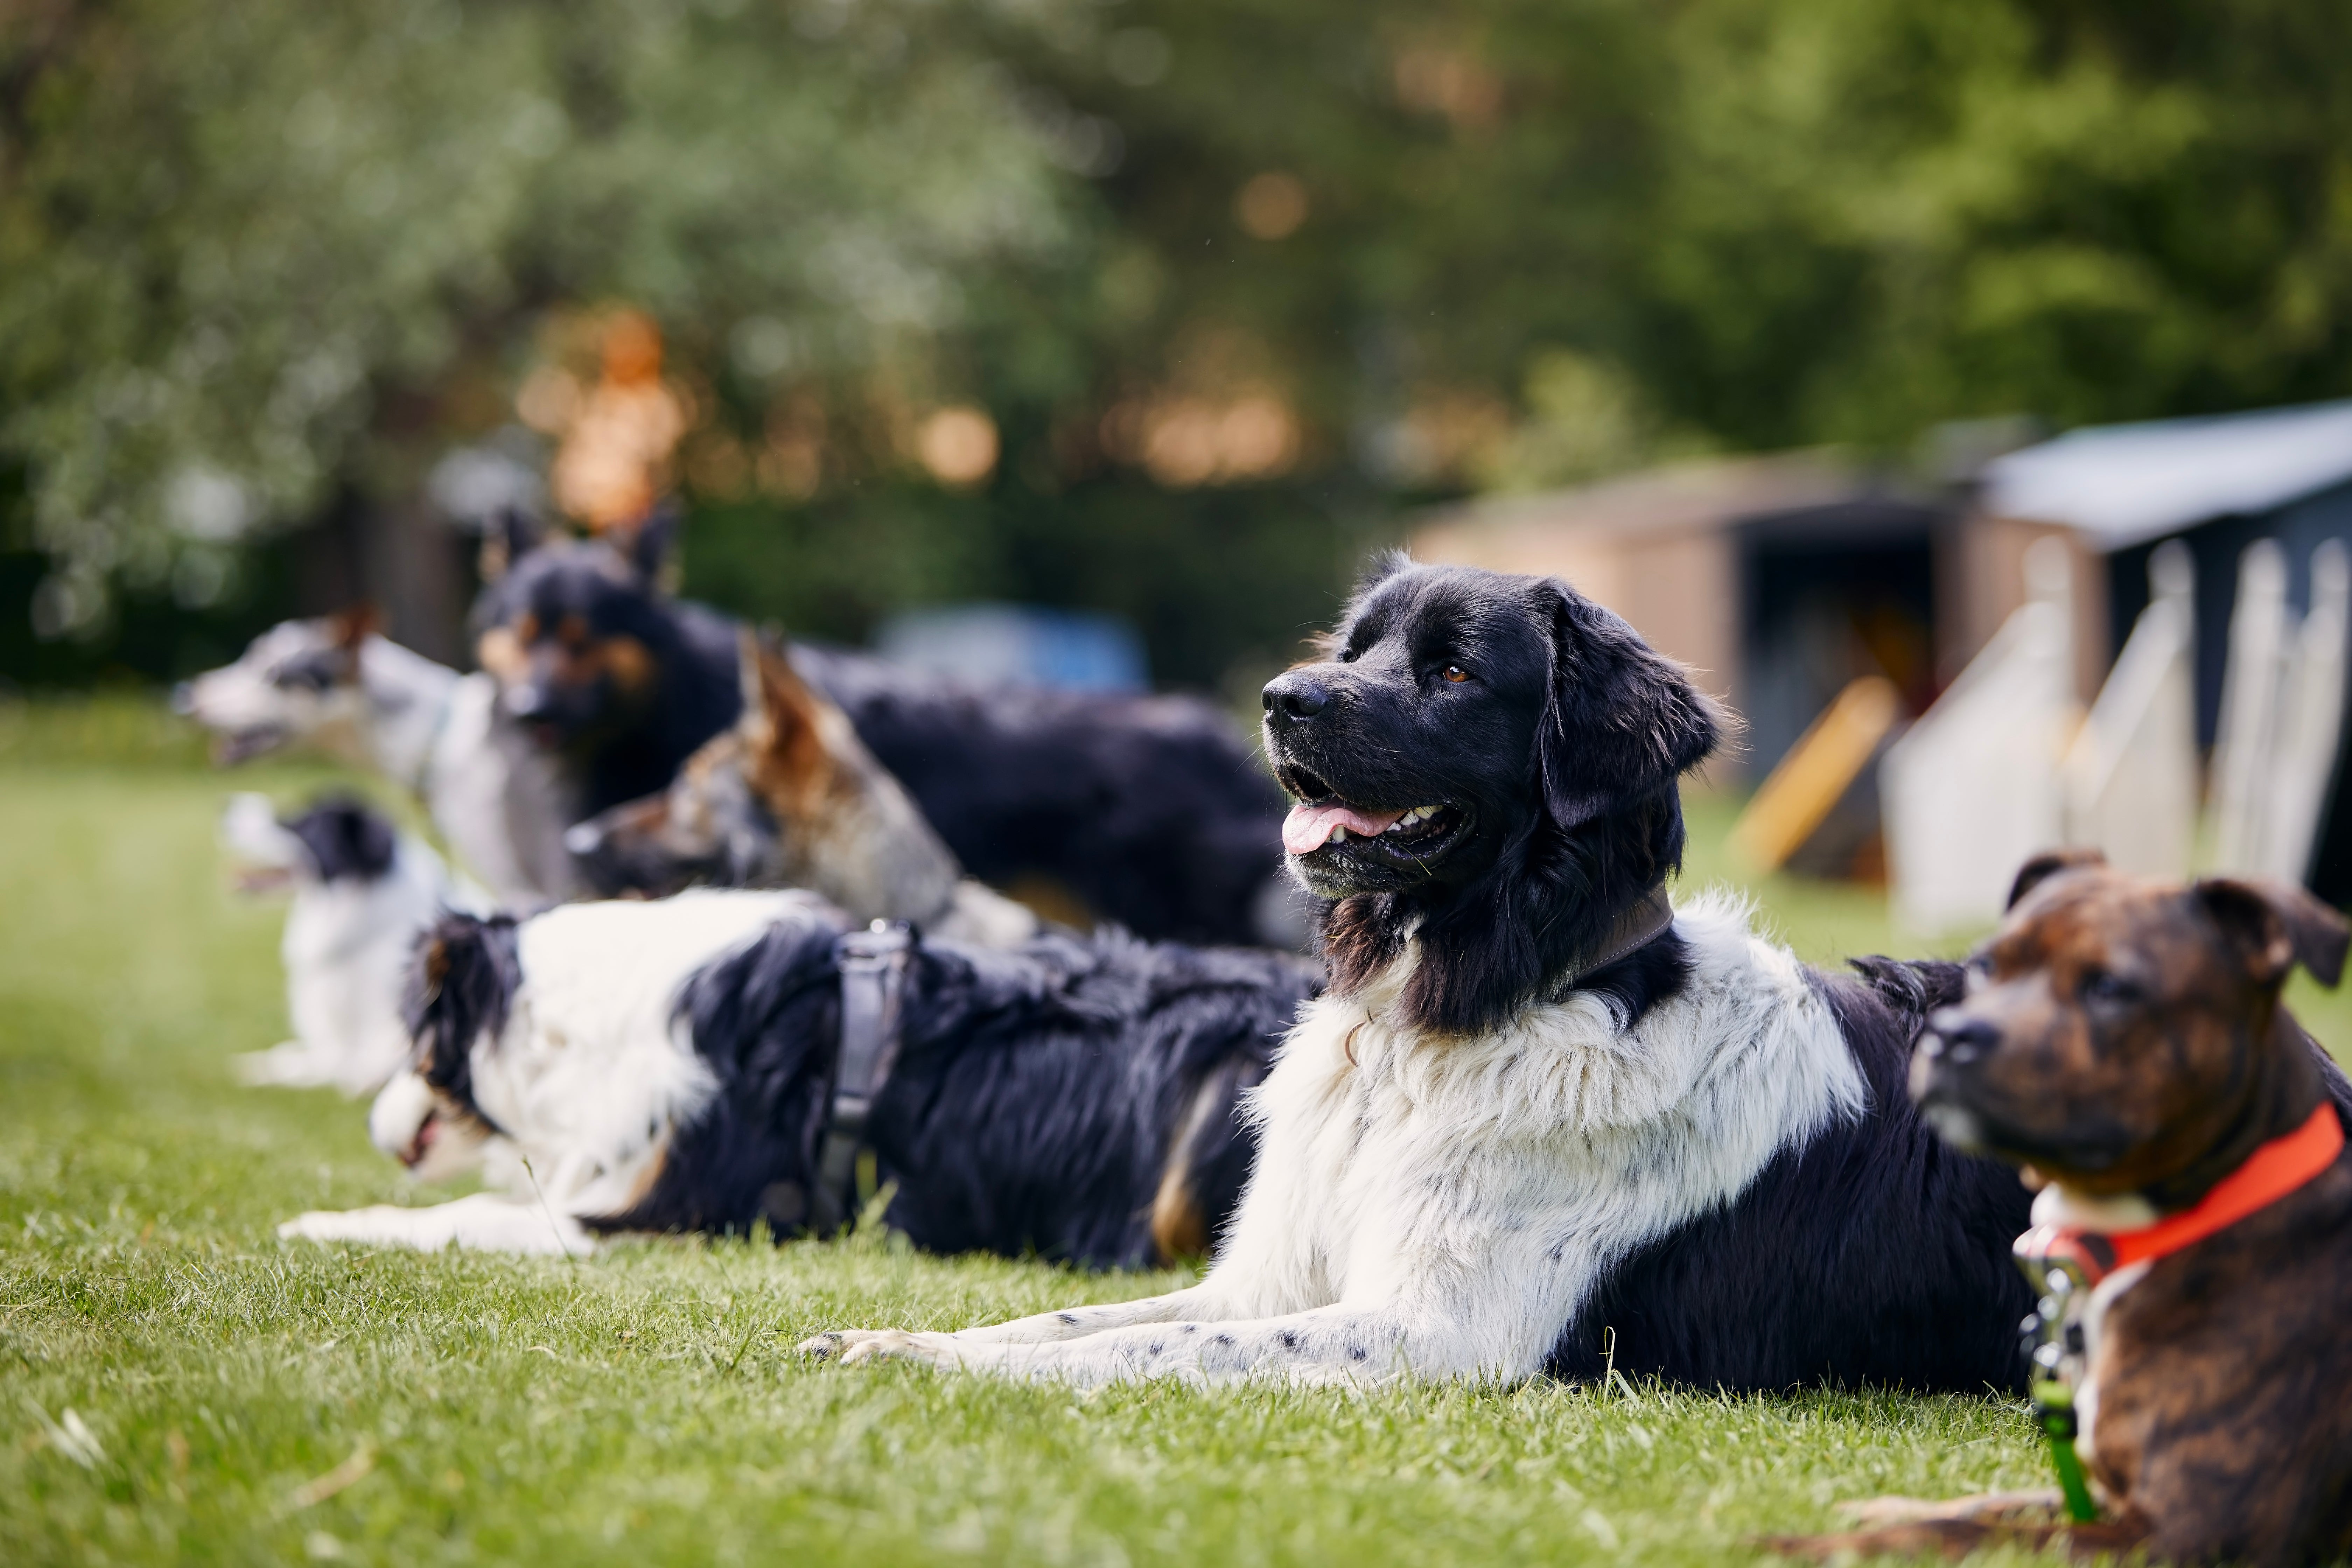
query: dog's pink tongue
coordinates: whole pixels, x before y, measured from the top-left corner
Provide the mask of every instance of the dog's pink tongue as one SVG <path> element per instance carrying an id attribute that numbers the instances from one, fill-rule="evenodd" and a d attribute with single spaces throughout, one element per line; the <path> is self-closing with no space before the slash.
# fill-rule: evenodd
<path id="1" fill-rule="evenodd" d="M 1286 853 L 1296 856 L 1309 854 L 1322 847 L 1338 827 L 1366 836 L 1377 836 L 1394 825 L 1404 815 L 1402 810 L 1373 813 L 1336 802 L 1315 805 L 1297 805 L 1287 815 L 1282 831 Z"/>

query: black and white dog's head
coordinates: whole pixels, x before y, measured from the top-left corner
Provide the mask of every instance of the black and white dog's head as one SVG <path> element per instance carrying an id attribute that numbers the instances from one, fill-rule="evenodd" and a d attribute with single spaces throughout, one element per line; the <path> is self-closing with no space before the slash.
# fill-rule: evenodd
<path id="1" fill-rule="evenodd" d="M 261 892 L 287 886 L 378 881 L 392 870 L 397 848 L 395 831 L 386 819 L 358 797 L 331 794 L 293 816 L 279 818 L 268 796 L 242 792 L 232 798 L 220 821 L 220 840 L 235 861 L 237 884 L 241 891 Z"/>
<path id="2" fill-rule="evenodd" d="M 1716 750 L 1729 721 L 1678 666 L 1654 652 L 1627 624 L 1558 580 L 1413 563 L 1400 553 L 1382 558 L 1361 585 L 1319 660 L 1286 671 L 1264 689 L 1265 751 L 1280 783 L 1297 801 L 1284 827 L 1292 872 L 1322 900 L 1323 940 L 1339 991 L 1360 985 L 1415 940 L 1419 961 L 1402 1001 L 1421 1026 L 1462 1032 L 1493 1025 L 1574 973 L 1622 912 L 1679 867 L 1684 842 L 1677 779 Z"/>
<path id="3" fill-rule="evenodd" d="M 475 1052 L 498 1047 L 522 981 L 515 919 L 503 914 L 486 918 L 450 912 L 419 934 L 401 1012 L 413 1043 L 409 1070 L 394 1076 L 370 1110 L 372 1141 L 425 1180 L 444 1179 L 473 1168 L 484 1142 L 501 1130 L 474 1097 Z"/>
<path id="4" fill-rule="evenodd" d="M 310 742 L 352 750 L 373 717 L 362 679 L 362 649 L 374 634 L 373 613 L 362 607 L 338 615 L 284 622 L 257 637 L 236 662 L 194 677 L 174 689 L 173 707 L 214 732 L 214 758 L 221 765 L 232 765 L 295 743 Z"/>

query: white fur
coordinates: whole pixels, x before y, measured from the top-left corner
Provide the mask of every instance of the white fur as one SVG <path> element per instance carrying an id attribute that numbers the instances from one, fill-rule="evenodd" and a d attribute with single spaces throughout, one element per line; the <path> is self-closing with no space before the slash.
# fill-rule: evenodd
<path id="1" fill-rule="evenodd" d="M 502 1034 L 475 1042 L 471 1058 L 473 1099 L 501 1134 L 484 1138 L 452 1132 L 429 1088 L 413 1072 L 400 1074 L 382 1091 L 371 1116 L 371 1136 L 389 1154 L 414 1154 L 428 1123 L 436 1130 L 416 1167 L 421 1175 L 444 1176 L 478 1163 L 500 1192 L 420 1210 L 386 1206 L 340 1214 L 310 1213 L 280 1226 L 280 1235 L 436 1247 L 450 1244 L 493 1250 L 555 1250 L 556 1234 L 584 1242 L 579 1219 L 629 1209 L 659 1172 L 670 1135 L 707 1105 L 716 1085 L 674 1014 L 683 985 L 697 971 L 756 938 L 781 918 L 814 916 L 824 906 L 805 891 L 697 890 L 665 900 L 595 902 L 559 907 L 522 922 L 517 937 L 521 980 Z"/>
<path id="2" fill-rule="evenodd" d="M 1695 951 L 1692 983 L 1628 1028 L 1591 993 L 1529 1009 L 1511 1025 L 1477 1037 L 1423 1035 L 1394 1017 L 1413 950 L 1362 994 L 1310 1003 L 1253 1100 L 1262 1136 L 1258 1163 L 1215 1266 L 1201 1284 L 1171 1295 L 952 1333 L 852 1331 L 809 1342 L 855 1363 L 880 1354 L 1079 1384 L 1166 1375 L 1194 1382 L 1255 1376 L 1304 1383 L 1377 1381 L 1401 1376 L 1522 1378 L 1538 1371 L 1599 1277 L 1636 1247 L 1738 1194 L 1776 1152 L 1866 1107 L 1866 1089 L 1833 1018 L 1789 952 L 1751 934 L 1745 906 L 1704 897 L 1677 913 L 1675 929 Z"/>
<path id="3" fill-rule="evenodd" d="M 256 736 L 255 746 L 305 743 L 379 773 L 421 797 L 444 840 L 505 907 L 533 910 L 582 890 L 560 837 L 572 816 L 552 763 L 499 711 L 495 679 L 482 673 L 462 674 L 377 635 L 359 644 L 356 682 L 320 692 L 278 687 L 272 676 L 289 658 L 334 646 L 330 622 L 300 619 L 283 623 L 258 637 L 236 662 L 197 677 L 185 687 L 182 704 L 190 717 L 230 740 Z"/>
<path id="4" fill-rule="evenodd" d="M 437 854 L 411 834 L 397 834 L 393 863 L 380 879 L 322 880 L 299 838 L 278 824 L 268 798 L 250 794 L 235 796 L 223 818 L 222 837 L 229 849 L 250 866 L 281 874 L 295 889 L 280 941 L 293 1039 L 236 1058 L 237 1072 L 248 1084 L 292 1087 L 332 1087 L 357 1096 L 383 1086 L 407 1059 L 409 1041 L 400 1016 L 401 994 L 415 936 L 445 909 L 486 910 L 486 895 L 452 879 Z"/>
<path id="5" fill-rule="evenodd" d="M 2094 1458 L 2099 1395 L 2100 1351 L 2105 1317 L 2121 1297 L 2146 1279 L 2153 1264 L 2144 1260 L 2113 1271 L 2095 1287 L 2081 1319 L 2084 1345 L 2081 1375 L 2073 1394 L 2077 1426 L 2075 1450 L 2086 1462 Z M 2148 1200 L 2134 1193 L 2109 1197 L 2080 1193 L 2053 1182 L 2036 1194 L 2031 1214 L 2034 1226 L 2052 1226 L 2110 1233 L 2145 1228 L 2163 1217 Z"/>

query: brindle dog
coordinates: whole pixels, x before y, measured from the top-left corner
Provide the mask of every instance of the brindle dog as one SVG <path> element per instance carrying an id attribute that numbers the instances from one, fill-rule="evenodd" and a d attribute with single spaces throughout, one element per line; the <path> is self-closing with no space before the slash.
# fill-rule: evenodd
<path id="1" fill-rule="evenodd" d="M 2347 957 L 2347 921 L 2300 889 L 2277 883 L 2213 879 L 2185 887 L 2131 879 L 2079 854 L 2041 858 L 2021 872 L 2007 921 L 1971 961 L 1967 998 L 1932 1016 L 1913 1061 L 1911 1093 L 1948 1141 L 2019 1164 L 2040 1192 L 2035 1220 L 2112 1237 L 2190 1209 L 2266 1144 L 2347 1112 L 2352 1089 L 2280 1002 L 2281 987 L 2297 963 L 2333 986 Z M 2142 1547 L 2157 1562 L 2278 1564 L 2336 1561 L 2352 1550 L 2352 1340 L 2342 1321 L 2352 1289 L 2352 1148 L 2298 1187 L 2200 1241 L 2108 1273 L 2089 1299 L 2086 1368 L 2074 1395 L 2083 1455 L 2105 1508 L 2096 1526 L 2035 1521 L 2016 1494 L 1905 1510 L 1897 1499 L 1863 1507 L 1883 1528 L 1780 1544 L 1815 1556 L 1858 1551 L 1960 1552 L 2001 1539 L 2038 1544 L 2062 1538 L 2078 1553 Z"/>

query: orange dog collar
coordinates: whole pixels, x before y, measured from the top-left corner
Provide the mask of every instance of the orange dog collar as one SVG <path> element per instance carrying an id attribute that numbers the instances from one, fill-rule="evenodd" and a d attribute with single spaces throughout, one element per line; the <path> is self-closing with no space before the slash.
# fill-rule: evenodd
<path id="1" fill-rule="evenodd" d="M 2085 1283 L 2094 1286 L 2119 1268 L 2168 1256 L 2210 1237 L 2301 1188 L 2332 1165 L 2346 1145 L 2345 1131 L 2332 1099 L 2325 1099 L 2304 1123 L 2294 1131 L 2265 1142 L 2193 1206 L 2137 1229 L 2107 1233 L 2052 1224 L 2038 1226 L 2019 1237 L 2014 1249 L 2020 1260 L 2044 1264 L 2071 1263 Z"/>

